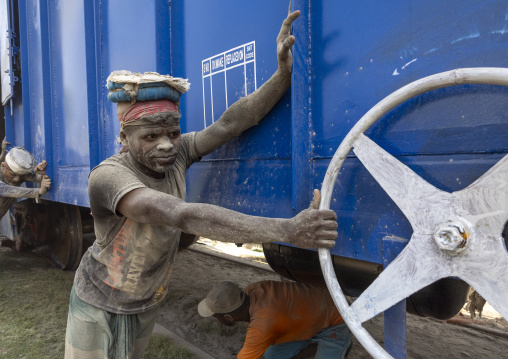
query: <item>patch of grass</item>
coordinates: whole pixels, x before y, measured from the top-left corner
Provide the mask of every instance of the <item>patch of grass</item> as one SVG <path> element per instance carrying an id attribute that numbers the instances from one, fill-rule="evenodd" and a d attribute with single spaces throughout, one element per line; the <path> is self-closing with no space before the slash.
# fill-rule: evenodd
<path id="1" fill-rule="evenodd" d="M 7 249 L 1 249 L 0 254 L 0 296 L 1 300 L 0 311 L 0 357 L 32 359 L 63 357 L 69 297 L 73 279 L 61 270 L 55 268 L 52 263 L 45 259 L 30 253 L 20 253 Z"/>
<path id="2" fill-rule="evenodd" d="M 197 359 L 197 357 L 192 353 L 185 348 L 175 346 L 171 340 L 159 334 L 155 334 L 150 337 L 149 346 L 142 359 L 158 359 L 162 358 L 183 359 Z"/>
<path id="3" fill-rule="evenodd" d="M 20 253 L 7 248 L 0 248 L 0 358 L 19 359 L 51 359 L 64 357 L 65 335 L 70 292 L 73 281 L 72 277 L 65 272 L 58 269 L 48 260 L 31 253 Z M 168 339 L 159 335 L 155 335 L 150 338 L 150 344 L 143 358 L 148 359 L 164 358 L 191 359 L 196 358 L 193 354 L 184 348 L 177 347 Z"/>
<path id="4" fill-rule="evenodd" d="M 196 328 L 199 332 L 207 334 L 217 332 L 219 329 L 219 323 L 214 322 L 210 319 L 205 319 L 198 321 Z"/>

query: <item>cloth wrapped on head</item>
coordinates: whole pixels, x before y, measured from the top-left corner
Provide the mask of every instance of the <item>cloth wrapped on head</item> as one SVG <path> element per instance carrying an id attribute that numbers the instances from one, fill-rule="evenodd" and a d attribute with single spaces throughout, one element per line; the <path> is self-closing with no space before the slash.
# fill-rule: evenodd
<path id="1" fill-rule="evenodd" d="M 121 84 L 113 82 L 108 82 L 107 87 L 109 91 L 108 96 L 108 100 L 115 103 L 122 102 L 130 102 L 134 100 L 137 101 L 144 101 L 164 99 L 168 99 L 174 102 L 178 102 L 181 96 L 180 92 L 168 84 L 162 82 L 158 83 L 140 84 L 138 86 L 126 84 Z"/>
<path id="2" fill-rule="evenodd" d="M 161 75 L 155 72 L 135 73 L 124 70 L 112 72 L 107 78 L 108 100 L 112 102 L 126 102 L 147 101 L 164 99 L 168 99 L 174 102 L 178 102 L 181 95 L 189 90 L 190 84 L 187 79 L 179 78 L 166 75 Z"/>
<path id="3" fill-rule="evenodd" d="M 156 100 L 154 101 L 150 101 L 136 102 L 132 104 L 128 102 L 122 102 L 117 104 L 117 115 L 122 128 L 129 125 L 141 125 L 140 121 L 143 117 L 159 113 L 170 113 L 173 118 L 177 119 L 181 117 L 178 104 L 175 103 L 169 100 Z"/>
<path id="4" fill-rule="evenodd" d="M 8 167 L 15 173 L 21 175 L 32 173 L 35 166 L 35 160 L 31 153 L 24 149 L 20 147 L 14 147 L 6 154 L 5 161 Z"/>
<path id="5" fill-rule="evenodd" d="M 187 79 L 177 78 L 167 75 L 161 75 L 155 72 L 147 72 L 143 74 L 126 71 L 116 71 L 111 73 L 107 80 L 107 87 L 109 91 L 108 100 L 117 103 L 117 115 L 122 127 L 130 125 L 138 125 L 142 124 L 139 120 L 146 116 L 158 113 L 170 113 L 172 118 L 180 118 L 179 100 L 182 93 L 186 92 L 190 88 L 190 84 Z"/>

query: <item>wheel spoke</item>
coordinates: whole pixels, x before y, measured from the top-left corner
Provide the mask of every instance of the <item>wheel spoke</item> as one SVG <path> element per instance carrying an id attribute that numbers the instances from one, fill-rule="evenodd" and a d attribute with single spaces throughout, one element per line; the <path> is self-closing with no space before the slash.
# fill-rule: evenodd
<path id="1" fill-rule="evenodd" d="M 427 234 L 413 234 L 412 238 L 408 244 L 404 249 L 397 257 L 357 299 L 351 307 L 358 317 L 361 322 L 368 320 L 406 298 L 420 289 L 442 278 L 449 276 L 451 272 L 450 266 L 446 264 L 446 258 L 437 248 L 431 236 Z"/>
<path id="2" fill-rule="evenodd" d="M 503 316 L 508 317 L 508 310 L 502 307 L 508 294 L 508 284 L 498 282 L 508 271 L 507 249 L 500 233 L 508 212 L 508 159 L 505 158 L 467 189 L 453 194 L 442 191 L 432 186 L 365 136 L 364 132 L 383 115 L 414 96 L 436 89 L 461 84 L 491 84 L 508 86 L 508 69 L 494 68 L 471 68 L 454 70 L 433 75 L 408 84 L 380 101 L 357 122 L 343 140 L 330 162 L 323 182 L 320 209 L 329 209 L 334 184 L 341 167 L 352 148 L 367 169 L 408 218 L 414 230 L 412 239 L 401 253 L 349 308 L 335 276 L 329 250 L 319 249 L 321 264 L 327 285 L 338 308 L 353 333 L 368 352 L 375 357 L 389 357 L 372 337 L 368 335 L 360 324 L 392 306 L 428 284 L 445 277 L 459 276 L 475 287 Z M 494 264 L 495 270 L 489 270 L 487 264 Z"/>
<path id="3" fill-rule="evenodd" d="M 361 134 L 353 145 L 355 153 L 366 168 L 402 211 L 410 222 L 415 231 L 419 230 L 432 229 L 436 223 L 449 213 L 451 195 L 434 187 L 420 177 L 409 168 L 396 159 L 363 134 Z"/>
<path id="4" fill-rule="evenodd" d="M 476 290 L 505 318 L 508 318 L 508 303 L 506 299 L 508 296 L 508 281 L 505 274 L 508 273 L 508 254 L 504 244 L 504 240 L 501 236 L 494 238 L 490 237 L 479 238 L 471 244 L 470 252 L 466 253 L 465 257 L 460 260 L 456 257 L 454 266 L 456 270 L 455 274 L 472 286 Z"/>
<path id="5" fill-rule="evenodd" d="M 496 237 L 500 235 L 508 218 L 508 154 L 500 160 L 500 161 L 484 174 L 476 181 L 464 189 L 456 192 L 452 194 L 452 200 L 457 206 L 462 208 L 465 212 L 470 214 L 468 219 L 475 224 L 479 231 L 485 235 L 491 235 Z"/>

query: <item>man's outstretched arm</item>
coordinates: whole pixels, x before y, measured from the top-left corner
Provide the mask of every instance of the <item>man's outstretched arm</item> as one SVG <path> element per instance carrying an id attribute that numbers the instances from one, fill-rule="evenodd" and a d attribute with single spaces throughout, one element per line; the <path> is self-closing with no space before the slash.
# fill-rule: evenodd
<path id="1" fill-rule="evenodd" d="M 117 205 L 117 212 L 134 221 L 178 228 L 187 233 L 191 233 L 215 240 L 236 243 L 253 243 L 276 242 L 290 243 L 300 247 L 309 248 L 330 248 L 334 246 L 337 235 L 337 225 L 335 212 L 331 210 L 317 210 L 315 204 L 319 203 L 319 191 L 315 190 L 313 203 L 310 208 L 289 219 L 257 217 L 244 214 L 213 205 L 201 203 L 188 203 L 176 197 L 147 188 L 139 188 L 125 194 Z"/>
<path id="2" fill-rule="evenodd" d="M 28 188 L 24 187 L 12 186 L 0 181 L 0 197 L 21 198 L 38 198 L 44 193 L 41 193 L 39 188 Z"/>
<path id="3" fill-rule="evenodd" d="M 271 78 L 252 94 L 242 98 L 229 107 L 219 119 L 219 120 L 210 126 L 196 134 L 195 150 L 198 156 L 201 157 L 210 153 L 240 134 L 247 129 L 259 123 L 280 99 L 285 92 L 289 88 L 291 81 L 292 58 L 291 49 L 296 39 L 290 33 L 292 23 L 300 14 L 299 10 L 289 14 L 284 21 L 277 39 L 277 50 L 278 68 Z"/>

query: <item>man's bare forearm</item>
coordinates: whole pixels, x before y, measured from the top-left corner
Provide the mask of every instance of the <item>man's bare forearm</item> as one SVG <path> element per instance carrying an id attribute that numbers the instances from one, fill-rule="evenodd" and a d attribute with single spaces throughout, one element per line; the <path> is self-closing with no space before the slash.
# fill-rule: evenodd
<path id="1" fill-rule="evenodd" d="M 337 234 L 336 214 L 332 211 L 304 210 L 291 219 L 255 217 L 213 205 L 201 203 L 187 203 L 179 198 L 146 188 L 140 188 L 127 193 L 121 200 L 116 210 L 133 221 L 177 228 L 183 231 L 216 240 L 235 243 L 255 243 L 276 242 L 291 243 L 299 246 L 312 248 L 333 246 Z"/>
<path id="2" fill-rule="evenodd" d="M 39 198 L 39 189 L 35 188 L 28 188 L 8 185 L 0 181 L 0 196 L 4 197 L 19 198 Z"/>
<path id="3" fill-rule="evenodd" d="M 218 122 L 222 121 L 238 135 L 247 129 L 257 124 L 262 120 L 281 98 L 289 87 L 291 83 L 291 73 L 283 73 L 279 68 L 266 83 L 264 83 L 261 87 L 251 94 L 235 102 L 221 117 Z"/>
<path id="4" fill-rule="evenodd" d="M 259 217 L 244 214 L 213 205 L 201 203 L 188 203 L 178 198 L 148 189 L 144 188 L 132 191 L 124 196 L 118 206 L 119 212 L 132 220 L 142 223 L 150 223 L 155 225 L 168 226 L 180 229 L 185 232 L 195 234 L 216 240 L 235 243 L 259 243 L 276 241 L 281 242 L 287 242 L 287 235 L 285 229 L 288 225 L 290 220 Z"/>
<path id="5" fill-rule="evenodd" d="M 196 204 L 188 203 L 185 212 L 185 219 L 182 223 L 181 229 L 185 232 L 192 233 L 208 238 L 221 241 L 235 243 L 254 243 L 279 242 L 288 242 L 288 233 L 285 229 L 290 225 L 288 219 L 258 217 L 247 215 L 220 207 L 207 204 Z"/>
<path id="6" fill-rule="evenodd" d="M 227 109 L 217 122 L 196 134 L 196 152 L 199 157 L 206 155 L 212 152 L 216 149 L 242 133 L 246 130 L 256 125 L 262 120 L 281 98 L 290 85 L 291 81 L 291 73 L 283 73 L 279 68 L 269 80 L 253 93 L 237 101 Z"/>
<path id="7" fill-rule="evenodd" d="M 237 101 L 220 117 L 218 121 L 196 134 L 195 145 L 196 154 L 201 157 L 210 153 L 247 129 L 258 124 L 276 104 L 290 85 L 291 80 L 292 58 L 291 49 L 296 39 L 291 34 L 291 26 L 293 22 L 300 14 L 299 10 L 289 14 L 283 22 L 276 41 L 277 47 L 277 57 L 278 67 L 276 71 L 269 80 L 253 93 Z"/>

